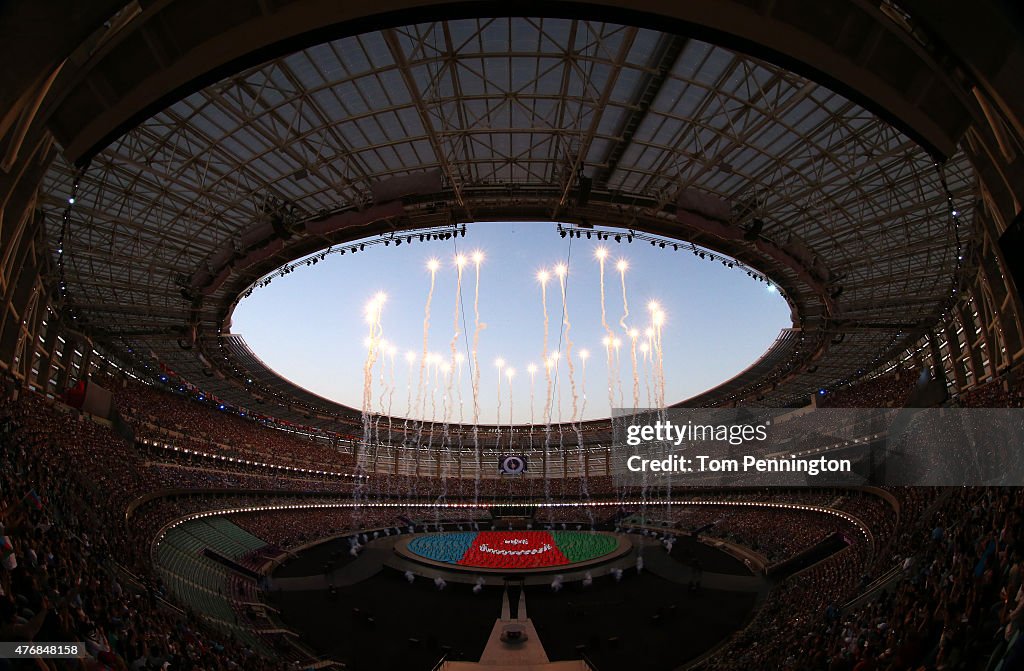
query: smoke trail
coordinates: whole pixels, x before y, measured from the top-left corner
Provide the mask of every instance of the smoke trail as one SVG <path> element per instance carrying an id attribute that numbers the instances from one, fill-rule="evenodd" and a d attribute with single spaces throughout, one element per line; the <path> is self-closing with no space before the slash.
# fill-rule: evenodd
<path id="1" fill-rule="evenodd" d="M 442 360 L 439 364 L 439 368 L 442 375 L 442 392 L 441 396 L 442 408 L 442 421 L 444 424 L 445 437 L 447 437 L 448 426 L 451 410 L 451 392 L 453 379 L 452 374 L 452 368 L 450 363 Z"/>
<path id="2" fill-rule="evenodd" d="M 383 306 L 385 298 L 382 293 L 376 295 L 368 304 L 365 310 L 365 320 L 369 327 L 368 335 L 365 343 L 368 349 L 366 361 L 364 365 L 364 392 L 363 406 L 364 412 L 372 413 L 373 396 L 372 392 L 373 380 L 373 371 L 376 361 L 380 335 L 382 331 L 380 323 Z"/>
<path id="3" fill-rule="evenodd" d="M 405 413 L 406 420 L 405 425 L 407 428 L 408 424 L 408 420 L 412 412 L 412 377 L 413 363 L 415 360 L 415 353 L 411 350 L 406 352 L 405 359 L 407 363 L 407 407 Z"/>
<path id="4" fill-rule="evenodd" d="M 440 366 L 439 356 L 435 355 L 432 358 L 431 367 L 428 371 L 428 385 L 431 389 L 430 393 L 431 401 L 431 424 L 435 423 L 437 417 L 436 400 L 438 388 L 438 374 Z M 433 376 L 433 384 L 430 383 L 431 372 Z M 431 426 L 431 439 L 433 436 L 433 426 Z"/>
<path id="5" fill-rule="evenodd" d="M 479 394 L 479 381 L 480 377 L 478 355 L 479 336 L 482 329 L 487 326 L 480 321 L 479 303 L 480 291 L 480 266 L 484 258 L 483 252 L 475 251 L 472 256 L 475 267 L 474 322 L 474 333 L 471 357 L 471 382 L 473 402 L 473 440 L 476 463 L 476 472 L 474 482 L 474 504 L 478 503 L 480 492 L 480 478 L 482 467 L 482 452 L 479 441 L 479 415 L 480 411 Z"/>
<path id="6" fill-rule="evenodd" d="M 607 383 L 607 391 L 608 395 L 609 411 L 615 407 L 614 396 L 614 366 L 612 354 L 613 340 L 612 336 L 605 336 L 602 340 L 606 353 Z"/>
<path id="7" fill-rule="evenodd" d="M 631 355 L 633 383 L 633 409 L 639 408 L 640 398 L 640 390 L 637 351 L 637 340 L 640 333 L 635 329 L 631 329 L 629 333 L 631 341 Z"/>
<path id="8" fill-rule="evenodd" d="M 455 353 L 455 363 L 457 367 L 457 381 L 456 385 L 458 405 L 458 411 L 459 423 L 463 425 L 464 419 L 464 405 L 462 389 L 463 362 L 464 358 L 461 353 Z"/>
<path id="9" fill-rule="evenodd" d="M 515 370 L 511 368 L 506 370 L 506 375 L 508 380 L 509 402 L 509 426 L 510 446 L 511 448 L 511 438 L 514 422 L 513 394 L 512 383 L 515 374 Z"/>
<path id="10" fill-rule="evenodd" d="M 372 370 L 371 366 L 373 361 L 375 328 L 374 327 L 376 306 L 375 301 L 371 300 L 367 305 L 364 311 L 365 316 L 365 320 L 369 327 L 368 333 L 364 344 L 367 346 L 367 353 L 363 368 L 363 378 L 362 402 L 361 409 L 364 416 L 364 422 L 369 420 L 366 416 L 370 410 L 370 389 L 372 385 Z"/>
<path id="11" fill-rule="evenodd" d="M 624 401 L 622 384 L 621 365 L 620 348 L 622 343 L 620 338 L 616 337 L 613 339 L 613 343 L 615 350 L 615 356 L 614 354 L 616 373 L 616 378 L 619 401 L 619 407 L 624 407 Z"/>
<path id="12" fill-rule="evenodd" d="M 425 304 L 423 326 L 423 337 L 416 405 L 421 415 L 425 415 L 426 401 L 424 394 L 424 377 L 426 370 L 427 362 L 431 307 L 435 287 L 436 273 L 439 267 L 439 263 L 435 258 L 428 261 L 427 267 L 430 272 L 430 284 L 427 298 Z M 429 386 L 429 377 L 426 382 Z"/>
<path id="13" fill-rule="evenodd" d="M 552 397 L 552 388 L 551 367 L 548 355 L 549 331 L 549 317 L 547 309 L 546 294 L 546 286 L 550 276 L 546 270 L 538 271 L 537 278 L 541 285 L 541 293 L 543 316 L 543 340 L 542 355 L 544 360 L 545 374 L 547 389 L 544 413 L 546 418 L 546 423 L 550 425 Z"/>
<path id="14" fill-rule="evenodd" d="M 455 259 L 457 271 L 457 281 L 455 294 L 453 324 L 453 334 L 450 344 L 450 353 L 452 365 L 456 364 L 457 343 L 460 332 L 459 327 L 460 319 L 461 289 L 463 273 L 467 260 L 462 254 L 458 254 Z M 447 396 L 452 397 L 452 386 L 453 376 L 449 376 L 447 387 Z"/>
<path id="15" fill-rule="evenodd" d="M 664 357 L 662 339 L 662 326 L 661 319 L 656 315 L 655 325 L 656 331 L 655 339 L 657 355 L 657 371 L 656 382 L 658 386 L 658 408 L 665 409 L 665 391 L 664 368 Z"/>
<path id="16" fill-rule="evenodd" d="M 380 391 L 377 402 L 377 408 L 373 422 L 373 428 L 372 437 L 374 440 L 374 464 L 376 464 L 379 441 L 380 428 L 380 424 L 385 414 L 386 407 L 385 402 L 388 390 L 387 379 L 387 360 L 385 357 L 388 351 L 390 344 L 385 340 L 379 339 L 378 351 L 380 352 L 379 358 L 381 367 L 380 370 Z"/>
<path id="17" fill-rule="evenodd" d="M 577 472 L 580 484 L 580 499 L 586 501 L 589 497 L 588 484 L 587 480 L 589 476 L 588 452 L 585 448 L 582 430 L 582 419 L 585 413 L 587 397 L 586 392 L 586 361 L 589 355 L 588 350 L 580 350 L 581 369 L 582 403 L 580 414 L 580 423 L 574 427 L 577 438 L 578 454 Z M 593 514 L 588 506 L 587 511 L 590 520 L 592 530 L 595 522 Z"/>
<path id="18" fill-rule="evenodd" d="M 501 380 L 505 361 L 500 358 L 496 360 L 495 364 L 498 370 L 497 381 L 497 416 L 495 424 L 496 428 L 496 443 L 500 445 L 500 435 L 501 413 L 502 406 L 501 391 Z"/>
<path id="19" fill-rule="evenodd" d="M 560 265 L 555 269 L 559 279 L 562 301 L 563 323 L 565 327 L 566 357 L 570 384 L 571 398 L 571 414 L 570 421 L 575 423 L 578 411 L 578 394 L 574 378 L 573 345 L 570 335 L 571 325 L 567 303 L 566 288 L 566 277 L 568 270 L 565 265 Z"/>
<path id="20" fill-rule="evenodd" d="M 381 359 L 380 380 L 381 388 L 377 403 L 378 407 L 378 414 L 377 421 L 379 426 L 380 416 L 385 414 L 385 400 L 388 391 L 387 378 L 387 360 L 383 357 L 389 352 L 390 344 L 386 341 L 381 340 L 379 347 L 382 353 Z"/>
<path id="21" fill-rule="evenodd" d="M 407 440 L 410 418 L 412 411 L 412 393 L 413 365 L 416 355 L 412 350 L 408 350 L 404 357 L 407 364 L 407 403 L 402 430 L 403 441 Z M 397 468 L 398 457 L 396 453 L 395 458 L 395 467 Z"/>
<path id="22" fill-rule="evenodd" d="M 394 346 L 388 348 L 388 352 L 390 363 L 390 372 L 389 391 L 387 407 L 387 415 L 390 417 L 392 413 L 393 404 L 396 387 L 395 355 L 397 350 Z"/>
<path id="23" fill-rule="evenodd" d="M 487 326 L 480 319 L 479 303 L 480 293 L 480 266 L 484 255 L 478 251 L 473 253 L 472 259 L 475 266 L 474 318 L 474 332 L 471 356 L 472 362 L 473 423 L 475 428 L 478 424 L 480 411 L 479 392 L 480 370 L 478 360 L 478 349 L 480 332 Z"/>
<path id="24" fill-rule="evenodd" d="M 532 438 L 532 429 L 535 423 L 535 387 L 536 367 L 533 363 L 529 364 L 527 369 L 530 376 L 530 416 L 531 436 Z"/>
<path id="25" fill-rule="evenodd" d="M 559 435 L 559 440 L 561 441 L 562 428 L 561 425 L 563 421 L 562 408 L 562 395 L 561 390 L 558 385 L 559 383 L 559 368 L 561 356 L 559 352 L 555 352 L 552 356 L 553 367 L 554 395 Z"/>
<path id="26" fill-rule="evenodd" d="M 665 315 L 657 301 L 650 301 L 647 306 L 651 314 L 652 328 L 648 330 L 648 334 L 652 341 L 652 350 L 654 370 L 655 399 L 660 410 L 664 408 L 664 395 L 665 390 L 664 377 L 662 335 L 662 328 L 665 322 Z"/>
<path id="27" fill-rule="evenodd" d="M 390 387 L 387 406 L 388 428 L 388 443 L 390 444 L 392 439 L 393 419 L 393 403 L 396 387 L 395 355 L 398 349 L 392 345 L 388 350 L 391 368 L 390 371 Z"/>
<path id="28" fill-rule="evenodd" d="M 367 353 L 363 368 L 363 383 L 361 409 L 364 425 L 364 433 L 366 429 L 366 425 L 369 420 L 369 415 L 368 398 L 369 394 L 368 390 L 372 383 L 372 374 L 371 370 L 372 354 L 372 346 L 371 337 L 367 337 Z"/>
<path id="29" fill-rule="evenodd" d="M 619 323 L 624 332 L 628 332 L 628 327 L 626 321 L 629 315 L 629 307 L 626 288 L 625 274 L 628 269 L 629 265 L 627 261 L 622 259 L 617 262 L 617 268 L 620 273 L 624 311 Z"/>
<path id="30" fill-rule="evenodd" d="M 607 362 L 607 384 L 609 392 L 609 413 L 614 406 L 614 398 L 611 391 L 614 385 L 614 374 L 610 352 L 611 343 L 614 336 L 610 326 L 607 321 L 606 310 L 605 265 L 605 261 L 607 257 L 607 249 L 600 247 L 596 250 L 595 255 L 599 262 L 600 291 L 601 309 L 601 322 L 606 334 L 603 340 L 606 348 Z"/>
<path id="31" fill-rule="evenodd" d="M 625 259 L 619 259 L 616 264 L 616 268 L 619 272 L 622 292 L 623 308 L 623 314 L 619 321 L 619 325 L 623 330 L 625 334 L 629 335 L 629 329 L 626 320 L 629 314 L 628 298 L 626 288 L 625 275 L 629 265 Z M 616 362 L 617 368 L 616 373 L 620 407 L 624 405 L 622 385 L 621 360 L 619 358 L 619 352 L 616 348 Z M 634 364 L 633 374 L 634 388 L 639 384 L 636 377 L 636 369 Z"/>
<path id="32" fill-rule="evenodd" d="M 600 247 L 595 251 L 595 256 L 599 261 L 600 294 L 601 308 L 601 323 L 608 336 L 611 337 L 612 333 L 606 317 L 605 282 L 605 261 L 607 257 L 607 249 Z"/>
<path id="33" fill-rule="evenodd" d="M 372 434 L 373 424 L 371 416 L 373 399 L 373 369 L 375 365 L 378 345 L 382 331 L 381 318 L 383 307 L 386 300 L 386 295 L 378 292 L 365 308 L 365 320 L 369 327 L 369 333 L 365 343 L 368 348 L 367 358 L 364 367 L 364 378 L 362 420 L 363 426 L 363 439 L 362 444 L 364 448 L 369 445 Z M 357 449 L 357 461 L 361 464 L 366 457 L 362 451 Z"/>
<path id="34" fill-rule="evenodd" d="M 586 385 L 586 361 L 589 356 L 589 352 L 585 349 L 580 351 L 579 355 L 581 360 L 581 376 L 582 402 L 580 412 L 580 418 L 582 422 L 584 416 L 587 402 Z"/>
<path id="35" fill-rule="evenodd" d="M 641 345 L 641 350 L 643 354 L 644 368 L 644 378 L 646 391 L 647 405 L 648 408 L 652 407 L 652 396 L 650 378 L 650 345 L 646 343 Z"/>
<path id="36" fill-rule="evenodd" d="M 549 326 L 549 317 L 547 309 L 546 286 L 550 276 L 547 270 L 540 270 L 537 274 L 537 279 L 541 285 L 541 295 L 543 315 L 543 341 L 542 354 L 546 385 L 546 398 L 544 408 L 545 436 L 544 442 L 543 477 L 545 492 L 545 500 L 550 502 L 550 479 L 548 475 L 548 466 L 550 453 L 551 427 L 552 380 L 551 373 L 552 362 L 548 356 Z"/>

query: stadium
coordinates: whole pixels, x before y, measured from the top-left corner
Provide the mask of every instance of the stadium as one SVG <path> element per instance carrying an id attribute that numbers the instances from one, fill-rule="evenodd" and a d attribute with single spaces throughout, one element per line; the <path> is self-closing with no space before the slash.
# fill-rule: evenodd
<path id="1" fill-rule="evenodd" d="M 434 2 L 19 0 L 1 5 L 0 133 L 0 382 L 0 669 L 533 671 L 968 670 L 1024 669 L 1024 410 L 1024 93 L 1024 11 L 1009 1 L 901 0 Z"/>

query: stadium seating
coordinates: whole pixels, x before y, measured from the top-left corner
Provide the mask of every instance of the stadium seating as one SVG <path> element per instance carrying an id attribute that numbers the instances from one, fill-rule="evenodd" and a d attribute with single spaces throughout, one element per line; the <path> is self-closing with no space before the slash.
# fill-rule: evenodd
<path id="1" fill-rule="evenodd" d="M 447 509 L 414 504 L 389 508 L 328 508 L 315 515 L 293 510 L 234 513 L 228 518 L 206 517 L 173 528 L 158 546 L 155 566 L 147 550 L 161 527 L 185 515 L 210 510 L 353 500 L 351 492 L 309 491 L 307 476 L 285 477 L 227 466 L 212 470 L 191 461 L 151 463 L 145 454 L 110 430 L 46 399 L 28 393 L 0 405 L 5 531 L 20 565 L 30 566 L 30 552 L 81 556 L 77 567 L 132 609 L 134 627 L 217 641 L 200 651 L 177 651 L 178 659 L 210 660 L 226 654 L 259 671 L 286 668 L 259 655 L 273 653 L 231 602 L 254 597 L 254 588 L 220 563 L 201 554 L 205 547 L 241 563 L 263 550 L 364 529 L 488 523 L 487 508 Z M 829 507 L 853 515 L 871 531 L 873 542 L 861 541 L 791 577 L 773 591 L 750 625 L 703 665 L 707 669 L 787 668 L 799 671 L 867 665 L 898 668 L 927 659 L 956 660 L 975 654 L 998 661 L 1013 654 L 1020 640 L 1013 635 L 1022 557 L 1018 547 L 1024 498 L 1018 490 L 966 488 L 953 491 L 896 486 L 875 494 L 842 490 L 764 490 L 687 492 L 721 502 L 787 502 Z M 715 523 L 704 532 L 756 548 L 779 561 L 802 551 L 839 526 L 796 511 L 751 511 L 723 514 L 721 507 L 690 506 L 630 510 L 628 506 L 589 506 L 537 509 L 535 523 L 553 525 L 549 535 L 566 561 L 602 552 L 600 537 L 565 535 L 556 527 L 636 514 L 623 522 L 683 530 Z M 415 483 L 422 492 L 433 493 L 443 486 L 453 502 L 470 490 L 534 495 L 536 482 L 526 479 L 493 482 L 388 476 L 380 479 L 393 493 Z M 128 660 L 154 656 L 129 640 L 107 636 L 111 650 Z M 935 573 L 956 577 L 957 611 L 966 613 L 966 621 L 953 622 L 945 585 L 931 578 Z M 889 591 L 858 598 L 870 583 L 900 567 L 903 571 Z M 482 562 L 500 566 L 529 566 L 529 557 L 476 552 Z M 590 492 L 622 493 L 611 479 L 590 478 Z M 582 483 L 568 478 L 542 496 L 567 496 Z M 970 637 L 941 637 L 942 628 L 950 623 L 977 632 Z M 959 403 L 1010 399 L 1008 384 L 999 395 L 981 392 Z M 449 561 L 468 552 L 453 544 L 436 550 Z M 161 593 L 186 607 L 184 616 L 160 605 Z M 129 586 L 116 577 L 115 562 L 138 576 Z M 38 539 L 27 530 L 52 521 L 52 532 Z M 144 495 L 173 488 L 184 493 L 144 501 Z M 77 616 L 60 603 L 71 627 Z M 938 617 L 922 618 L 916 602 Z M 796 648 L 811 651 L 806 657 L 792 657 Z M 221 485 L 236 493 L 214 493 Z"/>

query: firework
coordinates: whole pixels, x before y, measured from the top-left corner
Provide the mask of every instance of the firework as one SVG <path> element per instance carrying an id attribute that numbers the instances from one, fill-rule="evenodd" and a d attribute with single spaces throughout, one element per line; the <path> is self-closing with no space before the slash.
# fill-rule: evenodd
<path id="1" fill-rule="evenodd" d="M 566 358 L 570 385 L 571 401 L 571 413 L 570 421 L 575 423 L 578 410 L 578 395 L 574 378 L 573 345 L 570 334 L 571 326 L 568 309 L 566 280 L 569 268 L 564 264 L 558 264 L 555 268 L 555 273 L 559 280 L 562 301 L 563 323 L 565 328 Z"/>
<path id="2" fill-rule="evenodd" d="M 421 416 L 425 414 L 426 404 L 424 381 L 429 385 L 429 377 L 427 373 L 428 359 L 428 348 L 431 308 L 436 279 L 436 274 L 441 264 L 435 257 L 427 261 L 427 268 L 430 273 L 430 281 L 428 294 L 425 302 L 423 326 L 422 347 L 422 355 L 420 361 L 420 370 L 416 404 Z"/>
<path id="3" fill-rule="evenodd" d="M 551 367 L 548 363 L 549 319 L 547 308 L 546 295 L 546 289 L 547 283 L 550 279 L 550 273 L 546 270 L 540 270 L 536 276 L 537 280 L 540 284 L 541 288 L 541 298 L 543 314 L 543 338 L 542 355 L 545 361 L 545 372 L 547 391 L 544 412 L 546 418 L 546 422 L 550 424 L 552 401 L 552 384 Z"/>
<path id="4" fill-rule="evenodd" d="M 479 406 L 479 382 L 480 374 L 478 362 L 478 349 L 480 332 L 487 326 L 480 319 L 479 303 L 480 291 L 480 268 L 484 258 L 484 253 L 478 250 L 473 252 L 471 256 L 475 269 L 474 314 L 474 332 L 471 355 L 471 367 L 473 410 L 473 422 L 475 427 L 479 422 L 480 404 Z"/>

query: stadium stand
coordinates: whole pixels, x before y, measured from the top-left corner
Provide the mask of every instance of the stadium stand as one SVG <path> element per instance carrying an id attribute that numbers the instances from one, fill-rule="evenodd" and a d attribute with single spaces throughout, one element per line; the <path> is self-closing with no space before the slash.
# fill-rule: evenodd
<path id="1" fill-rule="evenodd" d="M 0 643 L 82 642 L 81 660 L 0 659 L 2 671 L 294 671 L 318 669 L 452 671 L 484 659 L 488 631 L 541 646 L 560 667 L 604 671 L 1016 671 L 1024 668 L 1024 490 L 1017 481 L 1020 441 L 972 441 L 953 431 L 930 431 L 935 416 L 976 417 L 994 435 L 1021 436 L 1024 401 L 1024 94 L 1024 12 L 1006 0 L 837 2 L 664 1 L 499 3 L 142 0 L 0 3 L 0 387 Z M 667 272 L 691 262 L 734 273 L 783 308 L 783 328 L 754 362 L 689 398 L 666 397 L 665 377 L 690 375 L 683 365 L 664 371 L 663 314 L 649 305 L 651 331 L 641 336 L 621 272 L 623 318 L 605 319 L 605 257 L 600 257 L 601 323 L 607 335 L 609 415 L 577 422 L 577 379 L 563 267 L 560 316 L 544 302 L 544 356 L 565 357 L 572 405 L 545 419 L 513 424 L 511 371 L 504 426 L 499 365 L 497 423 L 453 421 L 451 384 L 439 415 L 398 418 L 373 393 L 380 332 L 370 329 L 362 409 L 305 389 L 267 366 L 233 326 L 241 301 L 303 267 L 431 242 L 447 258 L 476 223 L 544 228 L 569 264 L 588 241 L 664 251 Z M 658 410 L 778 414 L 779 456 L 867 454 L 857 475 L 813 487 L 728 476 L 689 480 L 626 473 L 612 377 L 630 368 L 612 333 L 644 344 Z M 694 286 L 686 275 L 663 282 L 689 302 L 669 319 L 717 342 L 705 349 L 666 329 L 668 352 L 704 365 L 735 349 L 758 316 L 740 313 L 726 338 L 700 321 Z M 488 577 L 415 563 L 394 549 L 405 542 L 444 562 L 494 568 Z M 343 323 L 338 340 L 366 333 L 356 311 L 314 306 Z M 552 540 L 545 566 L 511 550 L 527 536 Z M 586 572 L 511 578 L 501 571 L 568 566 L 593 559 Z M 526 301 L 493 274 L 484 284 L 505 307 Z M 618 405 L 642 405 L 635 346 L 632 390 L 618 388 Z M 451 362 L 468 337 L 459 293 Z M 422 348 L 408 354 L 426 359 L 435 277 L 431 273 Z M 899 458 L 944 468 L 895 477 Z M 488 334 L 522 335 L 487 314 Z M 527 473 L 499 476 L 499 463 L 512 457 Z M 340 300 L 366 288 L 342 283 L 328 287 Z M 604 560 L 615 539 L 630 541 L 629 553 Z M 737 445 L 707 440 L 707 450 L 736 455 Z M 381 277 L 399 273 L 373 258 Z M 338 354 L 308 347 L 324 363 Z M 653 275 L 629 290 L 652 289 Z"/>

